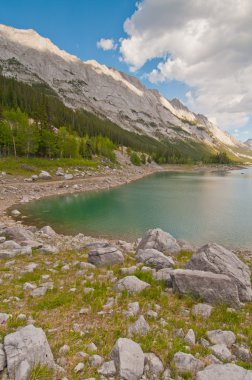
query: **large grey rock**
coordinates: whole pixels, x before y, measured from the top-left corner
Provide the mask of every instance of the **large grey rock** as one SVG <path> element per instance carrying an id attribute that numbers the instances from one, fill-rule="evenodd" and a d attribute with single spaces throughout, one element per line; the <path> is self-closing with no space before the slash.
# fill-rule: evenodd
<path id="1" fill-rule="evenodd" d="M 12 258 L 19 255 L 28 255 L 32 254 L 32 248 L 29 246 L 22 246 L 18 243 L 12 240 L 8 240 L 0 244 L 0 258 L 4 258 L 7 259 Z"/>
<path id="2" fill-rule="evenodd" d="M 108 377 L 114 376 L 116 373 L 116 368 L 113 360 L 106 362 L 99 368 L 97 372 L 101 375 Z"/>
<path id="3" fill-rule="evenodd" d="M 154 229 L 151 229 L 146 232 L 142 238 L 137 248 L 137 251 L 145 249 L 155 249 L 161 252 L 164 252 L 172 254 L 180 252 L 180 247 L 176 240 L 173 236 L 166 232 L 158 228 Z"/>
<path id="4" fill-rule="evenodd" d="M 56 233 L 50 226 L 45 226 L 41 228 L 40 231 L 42 233 L 48 236 L 53 237 L 57 234 Z"/>
<path id="5" fill-rule="evenodd" d="M 42 170 L 39 175 L 38 177 L 41 179 L 46 180 L 48 180 L 52 178 L 49 172 Z"/>
<path id="6" fill-rule="evenodd" d="M 247 370 L 241 367 L 234 364 L 212 364 L 204 369 L 204 370 L 197 373 L 197 375 L 196 380 L 230 380 L 252 380 L 252 372 L 251 370 Z"/>
<path id="7" fill-rule="evenodd" d="M 3 344 L 0 343 L 0 372 L 3 371 L 4 367 L 5 369 L 6 363 L 6 355 L 4 349 Z"/>
<path id="8" fill-rule="evenodd" d="M 172 287 L 171 273 L 173 272 L 173 269 L 169 268 L 164 268 L 155 272 L 153 276 L 156 281 L 164 281 L 165 286 L 170 287 Z"/>
<path id="9" fill-rule="evenodd" d="M 107 246 L 105 247 L 99 247 L 95 249 L 90 251 L 88 255 L 88 262 L 96 266 L 97 267 L 107 266 L 115 264 L 122 264 L 124 261 L 124 257 L 121 251 L 116 248 L 116 247 L 111 246 Z"/>
<path id="10" fill-rule="evenodd" d="M 197 373 L 198 371 L 204 367 L 204 365 L 200 360 L 195 358 L 193 355 L 182 352 L 178 352 L 174 355 L 173 360 L 176 369 L 178 373 L 185 373 L 189 372 L 193 374 Z"/>
<path id="11" fill-rule="evenodd" d="M 21 378 L 16 376 L 17 373 L 26 373 L 27 377 L 22 377 L 22 380 L 27 380 L 29 372 L 35 366 L 39 364 L 47 366 L 49 368 L 55 369 L 55 365 L 53 356 L 45 334 L 41 328 L 37 328 L 32 325 L 29 325 L 13 333 L 7 335 L 4 339 L 4 348 L 6 353 L 8 373 L 10 380 L 20 380 Z M 27 371 L 28 364 L 31 368 Z"/>
<path id="12" fill-rule="evenodd" d="M 234 333 L 232 331 L 220 330 L 212 330 L 207 332 L 207 336 L 209 340 L 212 344 L 223 344 L 227 346 L 227 347 L 231 347 L 235 342 L 236 341 L 236 337 Z"/>
<path id="13" fill-rule="evenodd" d="M 20 242 L 28 240 L 34 240 L 34 236 L 32 232 L 19 225 L 14 225 L 16 226 L 13 226 L 6 228 L 4 232 L 7 237 L 16 241 L 16 242 Z"/>
<path id="14" fill-rule="evenodd" d="M 140 345 L 129 339 L 125 338 L 119 338 L 116 343 L 111 353 L 111 358 L 114 362 L 118 372 L 119 377 L 128 380 L 136 380 L 140 378 L 143 374 L 144 368 L 144 354 L 140 346 Z"/>
<path id="15" fill-rule="evenodd" d="M 216 344 L 210 347 L 210 348 L 214 355 L 218 357 L 220 359 L 224 361 L 228 361 L 232 360 L 232 354 L 225 344 Z"/>
<path id="16" fill-rule="evenodd" d="M 128 334 L 130 337 L 135 334 L 136 335 L 143 336 L 147 334 L 150 330 L 150 326 L 149 325 L 146 321 L 144 317 L 144 316 L 141 315 L 136 322 L 129 326 L 128 330 Z"/>
<path id="17" fill-rule="evenodd" d="M 215 274 L 211 272 L 207 272 L 195 270 L 185 270 L 180 269 L 174 270 L 171 275 L 172 281 L 173 290 L 179 294 L 190 295 L 200 298 L 206 302 L 213 304 L 225 304 L 234 307 L 239 307 L 240 305 L 238 290 L 235 282 L 227 276 L 219 274 Z"/>
<path id="18" fill-rule="evenodd" d="M 175 266 L 174 262 L 172 258 L 168 256 L 167 256 L 155 249 L 139 249 L 137 254 L 136 257 L 137 261 L 145 264 L 158 270 L 164 268 L 170 268 Z"/>
<path id="19" fill-rule="evenodd" d="M 198 270 L 212 272 L 218 274 L 224 274 L 230 277 L 236 284 L 238 288 L 239 295 L 240 301 L 248 301 L 252 300 L 252 294 L 250 278 L 251 274 L 249 267 L 238 258 L 235 254 L 223 247 L 219 245 L 215 244 L 207 244 L 200 248 L 198 252 L 193 255 L 186 265 L 186 269 Z"/>
<path id="20" fill-rule="evenodd" d="M 151 378 L 152 379 L 153 377 L 158 379 L 164 370 L 164 366 L 160 358 L 153 353 L 145 353 L 145 366 L 144 371 L 147 376 L 147 378 Z"/>
<path id="21" fill-rule="evenodd" d="M 125 290 L 129 292 L 130 293 L 135 293 L 143 291 L 146 288 L 150 286 L 151 285 L 147 283 L 143 281 L 142 281 L 135 276 L 127 276 L 119 280 L 115 285 L 116 290 L 119 292 L 121 292 Z"/>

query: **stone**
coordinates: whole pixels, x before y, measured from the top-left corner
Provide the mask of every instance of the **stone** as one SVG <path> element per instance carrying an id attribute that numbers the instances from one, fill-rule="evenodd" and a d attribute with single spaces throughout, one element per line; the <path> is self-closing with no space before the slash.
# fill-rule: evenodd
<path id="1" fill-rule="evenodd" d="M 66 180 L 70 180 L 74 178 L 73 174 L 64 174 L 64 179 Z"/>
<path id="2" fill-rule="evenodd" d="M 57 247 L 46 244 L 47 245 L 43 245 L 40 249 L 39 247 L 39 252 L 43 254 L 57 254 L 59 251 Z"/>
<path id="3" fill-rule="evenodd" d="M 76 373 L 77 373 L 81 372 L 84 368 L 84 363 L 79 363 L 75 366 L 74 371 Z"/>
<path id="4" fill-rule="evenodd" d="M 140 309 L 139 303 L 137 302 L 133 302 L 128 304 L 128 309 L 124 314 L 129 317 L 135 316 L 139 313 Z"/>
<path id="5" fill-rule="evenodd" d="M 90 352 L 97 351 L 97 346 L 92 342 L 88 344 L 87 347 L 87 348 Z"/>
<path id="6" fill-rule="evenodd" d="M 17 315 L 17 319 L 22 320 L 20 321 L 25 321 L 27 319 L 26 314 L 21 313 Z"/>
<path id="7" fill-rule="evenodd" d="M 171 287 L 172 287 L 171 273 L 173 272 L 173 269 L 168 268 L 165 268 L 161 269 L 156 272 L 155 272 L 153 276 L 156 281 L 163 281 L 165 285 L 166 286 L 170 288 Z"/>
<path id="8" fill-rule="evenodd" d="M 126 380 L 136 380 L 140 378 L 143 374 L 144 368 L 144 354 L 140 346 L 140 345 L 129 339 L 125 338 L 119 338 L 116 343 L 111 353 L 111 358 L 114 362 L 118 372 L 118 376 Z"/>
<path id="9" fill-rule="evenodd" d="M 146 353 L 144 354 L 145 358 L 145 369 L 144 371 L 146 375 L 152 378 L 154 374 L 158 379 L 163 372 L 164 372 L 164 367 L 162 362 L 160 358 L 153 353 Z"/>
<path id="10" fill-rule="evenodd" d="M 202 303 L 201 303 L 194 305 L 192 309 L 192 314 L 195 316 L 199 316 L 205 319 L 209 317 L 210 317 L 211 313 L 212 313 L 213 307 L 210 305 Z"/>
<path id="11" fill-rule="evenodd" d="M 213 243 L 202 246 L 191 258 L 186 265 L 186 269 L 199 270 L 216 273 L 217 274 L 223 274 L 228 276 L 236 283 L 238 290 L 240 301 L 252 301 L 252 295 L 251 284 L 250 280 L 251 272 L 248 266 L 239 259 L 235 254 L 223 247 L 219 245 Z"/>
<path id="12" fill-rule="evenodd" d="M 125 275 L 130 275 L 134 273 L 135 273 L 138 268 L 138 266 L 136 265 L 133 266 L 124 268 L 120 268 L 120 274 Z"/>
<path id="13" fill-rule="evenodd" d="M 63 169 L 60 167 L 59 167 L 56 172 L 56 174 L 55 172 L 56 176 L 64 176 L 64 174 L 65 174 Z"/>
<path id="14" fill-rule="evenodd" d="M 204 367 L 204 365 L 200 360 L 195 358 L 193 355 L 182 352 L 177 352 L 173 357 L 173 361 L 177 372 L 181 374 L 189 372 L 195 375 L 198 371 Z"/>
<path id="15" fill-rule="evenodd" d="M 151 319 L 157 319 L 158 317 L 158 313 L 156 311 L 152 310 L 148 310 L 146 314 L 147 317 Z"/>
<path id="16" fill-rule="evenodd" d="M 106 377 L 114 376 L 116 373 L 116 369 L 115 364 L 113 360 L 106 362 L 98 369 L 97 373 Z"/>
<path id="17" fill-rule="evenodd" d="M 44 171 L 41 171 L 38 177 L 40 178 L 38 179 L 48 180 L 52 178 L 49 172 L 42 170 Z"/>
<path id="18" fill-rule="evenodd" d="M 32 369 L 32 367 L 30 363 L 26 360 L 23 360 L 20 364 L 15 375 L 15 379 L 20 380 L 25 380 L 29 379 L 29 375 Z"/>
<path id="19" fill-rule="evenodd" d="M 32 298 L 39 297 L 41 297 L 45 295 L 48 289 L 46 286 L 42 286 L 38 287 L 33 290 L 32 290 L 31 294 L 30 294 Z"/>
<path id="20" fill-rule="evenodd" d="M 229 364 L 213 364 L 205 368 L 204 370 L 197 373 L 196 380 L 213 380 L 217 379 L 224 380 L 252 380 L 252 372 L 251 370 L 247 370 L 237 365 L 228 363 Z"/>
<path id="21" fill-rule="evenodd" d="M 142 238 L 137 248 L 137 252 L 138 251 L 142 249 L 155 249 L 159 251 L 164 253 L 164 252 L 172 254 L 176 254 L 177 253 L 181 250 L 179 245 L 174 237 L 168 233 L 158 228 L 154 229 L 151 229 L 146 232 Z"/>
<path id="22" fill-rule="evenodd" d="M 234 345 L 232 346 L 235 356 L 244 362 L 249 362 L 251 359 L 251 354 L 248 348 L 243 346 Z"/>
<path id="23" fill-rule="evenodd" d="M 194 331 L 191 328 L 187 333 L 184 338 L 186 342 L 190 345 L 194 345 L 196 343 L 196 339 Z"/>
<path id="24" fill-rule="evenodd" d="M 149 325 L 146 321 L 144 317 L 144 316 L 141 315 L 136 322 L 129 326 L 128 330 L 128 334 L 130 337 L 134 335 L 143 336 L 147 334 L 150 330 L 150 326 Z"/>
<path id="25" fill-rule="evenodd" d="M 3 371 L 3 370 L 6 366 L 6 355 L 4 349 L 4 347 L 2 343 L 0 343 L 0 372 Z"/>
<path id="26" fill-rule="evenodd" d="M 97 354 L 90 356 L 88 360 L 91 367 L 97 367 L 102 365 L 104 361 L 104 359 L 99 355 L 95 355 Z"/>
<path id="27" fill-rule="evenodd" d="M 23 286 L 23 290 L 33 290 L 37 288 L 38 287 L 34 284 L 28 283 L 30 282 L 25 282 Z"/>
<path id="28" fill-rule="evenodd" d="M 138 262 L 143 263 L 151 267 L 153 267 L 157 269 L 157 270 L 165 268 L 170 268 L 175 266 L 174 262 L 172 258 L 163 254 L 163 253 L 155 249 L 139 249 L 136 258 Z"/>
<path id="29" fill-rule="evenodd" d="M 11 314 L 4 313 L 0 313 L 0 325 L 6 324 L 5 323 L 9 320 L 7 319 L 11 318 Z"/>
<path id="30" fill-rule="evenodd" d="M 39 230 L 41 233 L 51 237 L 53 237 L 57 234 L 56 233 L 50 226 L 45 226 L 43 227 Z"/>
<path id="31" fill-rule="evenodd" d="M 227 347 L 231 347 L 235 342 L 236 341 L 236 337 L 234 333 L 232 331 L 220 330 L 212 330 L 207 332 L 207 336 L 209 340 L 212 344 L 223 344 L 227 346 Z"/>
<path id="32" fill-rule="evenodd" d="M 25 267 L 23 271 L 23 273 L 30 273 L 34 272 L 35 269 L 39 267 L 39 264 L 35 263 L 31 263 L 26 266 Z"/>
<path id="33" fill-rule="evenodd" d="M 215 356 L 216 356 L 220 359 L 225 361 L 229 361 L 232 360 L 232 354 L 225 344 L 216 344 L 210 347 L 209 347 Z"/>
<path id="34" fill-rule="evenodd" d="M 195 270 L 189 270 L 177 269 L 171 274 L 173 291 L 185 295 L 191 295 L 197 298 L 200 298 L 206 302 L 213 304 L 225 304 L 229 306 L 236 307 L 240 307 L 240 302 L 238 294 L 238 290 L 235 282 L 231 280 L 228 276 L 220 274 L 215 274 L 211 272 L 207 272 Z"/>
<path id="35" fill-rule="evenodd" d="M 107 246 L 107 247 L 96 248 L 95 250 L 91 250 L 88 255 L 88 262 L 96 266 L 97 267 L 109 266 L 115 264 L 122 264 L 124 261 L 124 257 L 121 251 L 119 250 L 115 247 L 111 246 Z"/>
<path id="36" fill-rule="evenodd" d="M 11 215 L 15 217 L 17 217 L 21 215 L 21 212 L 16 209 L 15 209 L 11 211 Z"/>
<path id="37" fill-rule="evenodd" d="M 65 345 L 62 346 L 59 350 L 59 355 L 64 356 L 68 354 L 70 350 L 70 347 L 69 346 L 65 344 Z"/>
<path id="38" fill-rule="evenodd" d="M 9 227 L 5 229 L 5 234 L 8 238 L 12 239 L 17 242 L 21 242 L 27 240 L 33 240 L 34 238 L 34 236 L 32 232 L 19 225 L 14 225 L 16 226 Z"/>
<path id="39" fill-rule="evenodd" d="M 137 293 L 142 291 L 148 287 L 150 287 L 150 284 L 146 283 L 147 282 L 142 281 L 135 276 L 127 276 L 119 280 L 115 285 L 115 289 L 119 292 L 121 292 L 125 290 L 129 292 L 130 293 Z"/>
<path id="40" fill-rule="evenodd" d="M 37 328 L 32 325 L 27 325 L 29 326 L 24 327 L 13 333 L 6 335 L 4 339 L 4 349 L 6 353 L 8 373 L 10 379 L 20 379 L 14 375 L 18 372 L 24 373 L 26 369 L 29 365 L 31 369 L 36 365 L 40 364 L 49 368 L 55 369 L 55 365 L 53 356 L 45 334 L 41 328 Z M 29 378 L 24 376 L 23 380 L 27 380 Z M 23 363 L 25 361 L 28 363 Z"/>

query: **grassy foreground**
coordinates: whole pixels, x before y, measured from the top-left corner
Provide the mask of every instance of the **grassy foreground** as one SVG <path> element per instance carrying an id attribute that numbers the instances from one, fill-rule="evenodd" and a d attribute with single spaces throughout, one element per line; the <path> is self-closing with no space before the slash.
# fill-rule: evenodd
<path id="1" fill-rule="evenodd" d="M 65 357 L 63 366 L 67 372 L 66 376 L 71 379 L 80 379 L 92 377 L 97 378 L 97 368 L 92 368 L 82 353 L 93 354 L 88 349 L 88 344 L 92 342 L 97 346 L 97 353 L 107 359 L 112 348 L 119 337 L 126 337 L 128 327 L 138 318 L 140 314 L 144 315 L 152 330 L 145 337 L 132 337 L 136 342 L 140 343 L 144 352 L 155 352 L 173 371 L 175 376 L 172 360 L 174 353 L 181 351 L 188 352 L 202 359 L 211 353 L 209 349 L 197 344 L 189 348 L 184 339 L 175 336 L 176 330 L 182 328 L 186 334 L 191 327 L 195 332 L 197 340 L 206 336 L 206 331 L 216 329 L 231 330 L 236 334 L 238 343 L 244 343 L 252 349 L 252 304 L 247 304 L 238 310 L 229 309 L 223 306 L 216 306 L 210 318 L 206 320 L 192 315 L 191 308 L 197 301 L 190 298 L 180 297 L 171 293 L 163 284 L 155 281 L 150 272 L 144 272 L 138 269 L 135 275 L 141 279 L 150 283 L 151 287 L 139 294 L 131 295 L 125 292 L 118 296 L 113 288 L 115 279 L 123 277 L 118 266 L 114 266 L 110 268 L 80 270 L 79 263 L 87 261 L 87 251 L 72 251 L 50 256 L 34 253 L 32 257 L 16 257 L 14 262 L 10 264 L 4 260 L 0 260 L 0 298 L 1 312 L 13 314 L 5 325 L 0 326 L 0 342 L 6 334 L 14 331 L 20 326 L 27 325 L 27 320 L 22 321 L 16 317 L 21 313 L 35 320 L 35 326 L 44 328 L 56 361 L 59 356 L 59 349 L 65 344 L 70 345 L 70 351 Z M 53 282 L 54 288 L 41 297 L 32 298 L 29 291 L 22 289 L 26 282 L 38 285 L 49 281 Z M 138 301 L 140 305 L 140 312 L 138 316 L 129 318 L 123 314 L 127 309 L 128 302 Z M 52 376 L 43 368 L 35 368 L 29 379 L 49 380 Z M 187 252 L 182 252 L 177 259 L 177 265 L 182 266 L 191 255 Z M 33 273 L 21 273 L 30 262 L 39 264 Z M 77 375 L 73 370 L 78 362 L 85 362 L 84 371 Z M 124 266 L 130 266 L 134 264 L 133 255 L 129 254 Z M 158 318 L 149 318 L 146 314 L 150 310 L 158 311 Z M 104 307 L 110 296 L 116 301 L 112 307 Z M 250 364 L 242 362 L 237 362 L 247 368 L 252 368 Z M 87 308 L 87 314 L 80 314 L 81 308 Z M 185 374 L 183 378 L 191 380 L 190 374 Z"/>

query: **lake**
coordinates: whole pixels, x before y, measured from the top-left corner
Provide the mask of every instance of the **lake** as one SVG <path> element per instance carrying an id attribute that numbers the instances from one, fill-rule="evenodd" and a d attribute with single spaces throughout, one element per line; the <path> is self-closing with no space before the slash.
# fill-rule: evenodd
<path id="1" fill-rule="evenodd" d="M 248 169 L 214 173 L 205 172 L 197 173 L 170 173 L 166 172 L 158 173 L 121 187 L 98 192 L 77 194 L 43 199 L 19 206 L 20 211 L 27 217 L 26 222 L 39 226 L 50 225 L 58 232 L 69 234 L 83 233 L 94 236 L 125 239 L 131 241 L 142 235 L 144 231 L 150 228 L 159 227 L 180 239 L 184 239 L 196 244 L 215 242 L 231 247 L 252 248 L 252 168 Z"/>

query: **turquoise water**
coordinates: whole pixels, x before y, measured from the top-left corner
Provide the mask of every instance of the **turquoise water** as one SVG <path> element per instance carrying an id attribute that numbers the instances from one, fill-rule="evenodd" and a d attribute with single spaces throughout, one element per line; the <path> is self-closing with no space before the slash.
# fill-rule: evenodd
<path id="1" fill-rule="evenodd" d="M 50 198 L 29 203 L 21 207 L 22 214 L 28 217 L 27 221 L 40 226 L 49 224 L 58 232 L 72 234 L 83 233 L 96 236 L 118 238 L 128 240 L 133 240 L 141 235 L 148 228 L 159 227 L 173 234 L 176 238 L 185 239 L 193 243 L 201 244 L 212 241 L 232 247 L 252 248 L 252 168 L 246 170 L 217 173 L 158 173 L 135 182 L 115 189 L 92 193 L 86 193 Z"/>

